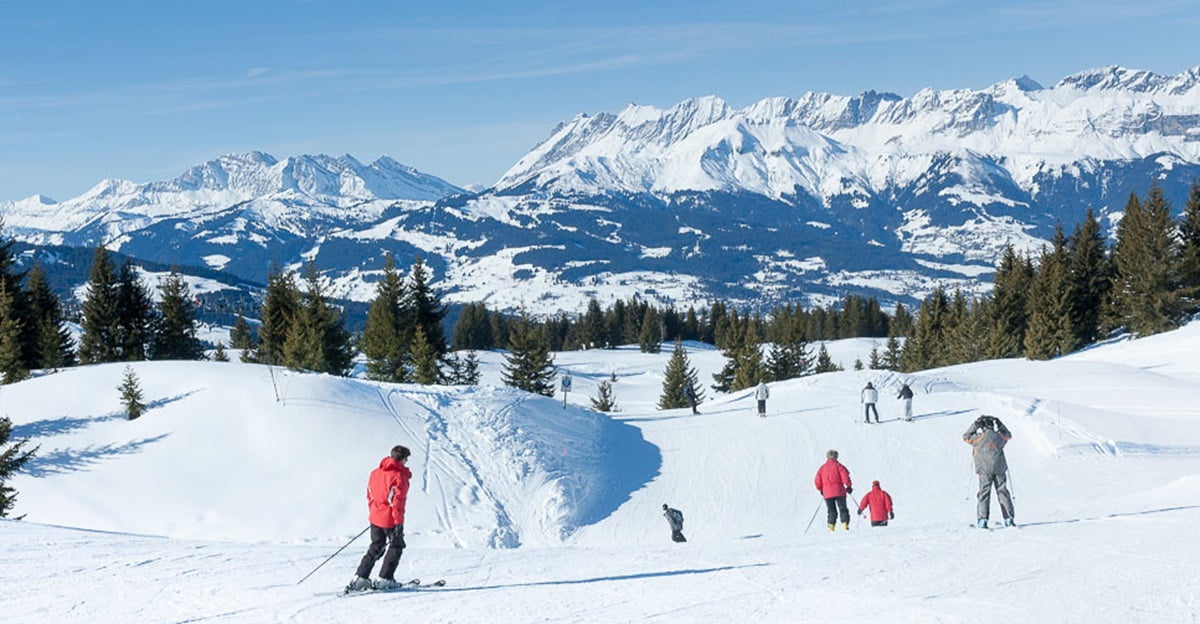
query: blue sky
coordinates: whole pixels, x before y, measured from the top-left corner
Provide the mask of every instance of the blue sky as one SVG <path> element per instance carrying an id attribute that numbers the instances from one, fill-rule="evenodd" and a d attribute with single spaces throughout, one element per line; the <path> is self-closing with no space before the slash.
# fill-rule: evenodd
<path id="1" fill-rule="evenodd" d="M 0 201 L 41 193 L 60 200 L 78 195 L 107 176 L 143 182 L 174 177 L 191 165 L 228 153 L 262 149 L 279 157 L 305 153 L 351 154 L 366 162 L 384 154 L 460 185 L 490 184 L 562 121 L 582 112 L 618 111 L 630 102 L 667 107 L 685 98 L 713 94 L 740 108 L 765 97 L 820 91 L 850 95 L 871 89 L 909 95 L 922 88 L 979 88 L 1024 73 L 1049 86 L 1067 74 L 1110 63 L 1172 75 L 1200 63 L 1200 18 L 1193 1 L 1058 1 L 842 0 L 838 1 L 726 0 L 458 2 L 284 0 L 183 2 L 0 0 Z"/>

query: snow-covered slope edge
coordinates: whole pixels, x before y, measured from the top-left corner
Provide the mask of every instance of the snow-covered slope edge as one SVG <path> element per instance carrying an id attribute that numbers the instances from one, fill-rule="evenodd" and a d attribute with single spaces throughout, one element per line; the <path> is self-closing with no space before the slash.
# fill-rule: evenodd
<path id="1" fill-rule="evenodd" d="M 19 484 L 21 504 L 29 521 L 144 534 L 215 539 L 291 541 L 340 534 L 365 522 L 363 493 L 366 475 L 395 443 L 411 447 L 413 478 L 409 507 L 411 534 L 424 545 L 510 547 L 561 542 L 582 524 L 605 517 L 658 470 L 657 452 L 632 428 L 584 410 L 505 388 L 425 389 L 298 373 L 245 363 L 134 363 L 149 409 L 138 421 L 124 420 L 115 388 L 123 375 L 124 365 L 100 365 L 71 369 L 3 388 L 4 404 L 38 406 L 14 417 L 16 437 L 32 437 L 41 448 Z M 624 479 L 613 479 L 606 468 L 616 454 L 636 462 Z"/>

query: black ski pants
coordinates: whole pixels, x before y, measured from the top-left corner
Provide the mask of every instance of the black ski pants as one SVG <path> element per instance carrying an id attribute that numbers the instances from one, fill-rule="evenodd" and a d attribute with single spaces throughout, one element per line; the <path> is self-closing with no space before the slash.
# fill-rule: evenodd
<path id="1" fill-rule="evenodd" d="M 848 523 L 850 519 L 850 514 L 846 502 L 846 496 L 837 496 L 839 497 L 826 498 L 825 501 L 827 508 L 827 524 L 833 525 L 839 518 L 844 523 Z"/>
<path id="2" fill-rule="evenodd" d="M 398 525 L 391 529 L 382 528 L 372 524 L 370 528 L 371 538 L 371 543 L 367 551 L 361 560 L 356 573 L 360 578 L 370 578 L 371 571 L 376 561 L 383 555 L 383 562 L 380 571 L 380 578 L 392 580 L 402 554 L 405 544 L 403 533 L 403 525 Z"/>
<path id="3" fill-rule="evenodd" d="M 866 422 L 869 423 L 871 414 L 873 411 L 875 418 L 875 422 L 879 424 L 879 415 L 875 403 L 865 403 L 864 409 Z"/>

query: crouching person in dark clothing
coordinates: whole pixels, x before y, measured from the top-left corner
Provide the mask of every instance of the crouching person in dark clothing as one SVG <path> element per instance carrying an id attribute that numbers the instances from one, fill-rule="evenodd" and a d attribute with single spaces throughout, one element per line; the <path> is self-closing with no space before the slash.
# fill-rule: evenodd
<path id="1" fill-rule="evenodd" d="M 683 515 L 681 511 L 670 507 L 664 503 L 662 507 L 664 514 L 672 530 L 672 540 L 676 542 L 685 542 L 687 541 L 682 532 L 683 524 Z"/>

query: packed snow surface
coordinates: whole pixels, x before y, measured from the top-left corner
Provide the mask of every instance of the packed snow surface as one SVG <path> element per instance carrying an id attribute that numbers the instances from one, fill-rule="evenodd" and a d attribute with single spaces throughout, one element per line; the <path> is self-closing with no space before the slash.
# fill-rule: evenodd
<path id="1" fill-rule="evenodd" d="M 908 374 L 850 368 L 880 341 L 857 339 L 827 345 L 847 371 L 771 384 L 766 418 L 755 416 L 751 390 L 719 395 L 708 389 L 699 413 L 655 408 L 669 351 L 646 355 L 633 348 L 559 353 L 556 362 L 575 382 L 566 397 L 543 398 L 500 386 L 502 353 L 482 353 L 483 384 L 476 387 L 422 387 L 337 378 L 238 363 L 133 363 L 150 409 L 137 421 L 123 419 L 118 392 L 125 364 L 79 367 L 0 388 L 0 411 L 13 419 L 16 438 L 30 437 L 39 454 L 10 484 L 18 490 L 14 520 L 0 521 L 0 613 L 4 622 L 378 622 L 395 616 L 407 622 L 1183 622 L 1200 620 L 1200 541 L 1188 538 L 1200 524 L 1200 369 L 1200 322 L 1166 335 L 1109 344 L 1050 362 L 992 361 Z M 408 544 L 396 577 L 448 581 L 444 589 L 339 597 L 367 544 L 365 536 L 338 551 L 367 525 L 364 492 L 367 474 L 395 443 L 411 447 L 413 478 L 405 527 Z M 997 415 L 1014 431 L 1008 454 L 1019 529 L 974 530 L 976 481 L 962 432 L 980 414 Z M 855 517 L 850 530 L 828 531 L 812 478 L 829 449 L 837 449 L 854 480 L 856 501 L 879 479 L 895 500 L 896 520 L 878 529 Z M 688 343 L 690 361 L 706 384 L 723 360 L 712 347 Z M 863 425 L 858 391 L 869 380 L 880 388 L 881 425 Z M 599 382 L 612 379 L 619 412 L 607 415 L 586 410 Z M 662 503 L 682 509 L 688 543 L 671 543 Z M 914 423 L 902 422 L 896 392 L 905 380 L 916 391 Z"/>

